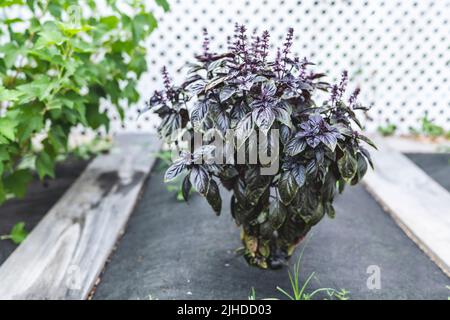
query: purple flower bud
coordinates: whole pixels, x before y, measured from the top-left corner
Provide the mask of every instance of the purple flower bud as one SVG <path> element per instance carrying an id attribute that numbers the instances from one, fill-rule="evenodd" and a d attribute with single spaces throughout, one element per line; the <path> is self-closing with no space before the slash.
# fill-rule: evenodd
<path id="1" fill-rule="evenodd" d="M 334 106 L 338 99 L 339 89 L 339 88 L 336 84 L 332 86 L 331 91 L 331 105 Z"/>
<path id="2" fill-rule="evenodd" d="M 342 73 L 341 80 L 339 84 L 339 93 L 338 98 L 339 100 L 343 98 L 342 97 L 346 89 L 348 81 L 348 73 L 345 69 Z"/>
<path id="3" fill-rule="evenodd" d="M 166 95 L 169 100 L 173 97 L 175 92 L 174 91 L 170 77 L 168 72 L 166 66 L 163 66 L 161 73 L 162 73 L 163 80 L 164 86 L 166 90 Z"/>
<path id="4" fill-rule="evenodd" d="M 269 44 L 270 33 L 266 30 L 264 31 L 263 32 L 261 37 L 260 54 L 261 58 L 264 63 L 266 59 L 268 54 Z"/>
<path id="5" fill-rule="evenodd" d="M 208 32 L 206 28 L 204 28 L 203 31 L 203 36 L 204 38 L 202 46 L 203 50 L 203 56 L 206 58 L 210 57 L 211 55 L 209 47 L 210 43 L 208 35 Z"/>
<path id="6" fill-rule="evenodd" d="M 278 75 L 279 78 L 280 76 L 280 72 L 284 71 L 283 70 L 282 59 L 281 53 L 281 49 L 279 48 L 277 48 L 277 52 L 274 64 L 274 70 Z"/>
<path id="7" fill-rule="evenodd" d="M 349 99 L 349 107 L 353 108 L 356 105 L 358 96 L 360 92 L 360 88 L 358 86 L 353 92 Z"/>
<path id="8" fill-rule="evenodd" d="M 284 58 L 287 58 L 288 55 L 292 46 L 292 43 L 294 30 L 291 26 L 291 28 L 289 28 L 286 36 L 285 41 L 283 45 L 283 50 Z"/>

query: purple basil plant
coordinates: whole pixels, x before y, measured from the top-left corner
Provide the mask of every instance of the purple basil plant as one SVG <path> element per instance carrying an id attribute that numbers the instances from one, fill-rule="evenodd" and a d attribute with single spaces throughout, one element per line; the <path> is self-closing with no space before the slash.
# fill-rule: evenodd
<path id="1" fill-rule="evenodd" d="M 284 44 L 276 51 L 273 60 L 269 56 L 269 34 L 266 30 L 260 35 L 254 34 L 249 40 L 245 26 L 236 25 L 234 35 L 230 40 L 227 52 L 217 53 L 211 51 L 206 30 L 203 51 L 190 66 L 190 71 L 185 81 L 179 86 L 173 85 L 167 71 L 163 69 L 164 89 L 155 92 L 146 105 L 163 120 L 158 129 L 160 136 L 168 142 L 178 144 L 175 137 L 180 137 L 179 133 L 204 133 L 201 147 L 190 141 L 187 150 L 180 151 L 180 156 L 167 170 L 165 179 L 170 180 L 183 175 L 182 192 L 186 201 L 192 187 L 204 196 L 218 216 L 222 208 L 222 194 L 231 194 L 231 214 L 237 225 L 241 227 L 241 237 L 244 247 L 243 253 L 249 264 L 264 268 L 279 268 L 287 261 L 298 244 L 315 224 L 325 216 L 334 217 L 333 200 L 337 192 L 342 192 L 346 184 L 356 184 L 361 180 L 371 162 L 370 155 L 361 142 L 375 147 L 368 138 L 354 128 L 362 127 L 355 114 L 356 110 L 368 110 L 357 102 L 359 89 L 346 96 L 348 76 L 344 71 L 339 84 L 331 85 L 321 80 L 326 75 L 309 70 L 313 64 L 292 54 L 293 29 L 289 29 Z M 270 151 L 279 165 L 276 171 L 268 175 L 261 172 L 268 164 L 261 161 L 237 161 L 237 152 L 242 151 L 252 152 L 255 148 L 250 138 L 253 134 L 266 139 L 263 148 L 277 147 L 277 152 Z M 207 146 L 224 138 L 231 129 L 235 134 L 235 148 L 228 162 L 218 163 L 197 161 L 200 157 L 217 153 L 216 149 Z M 321 103 L 314 102 L 313 97 L 317 90 L 328 92 L 328 97 Z M 275 130 L 278 134 L 275 142 L 271 135 Z"/>

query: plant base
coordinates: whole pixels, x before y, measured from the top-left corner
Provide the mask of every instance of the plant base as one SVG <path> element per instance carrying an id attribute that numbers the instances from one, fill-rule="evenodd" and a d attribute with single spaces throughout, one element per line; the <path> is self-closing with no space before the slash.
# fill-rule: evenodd
<path id="1" fill-rule="evenodd" d="M 247 228 L 243 227 L 241 233 L 242 242 L 244 246 L 244 256 L 248 264 L 263 269 L 268 269 L 277 270 L 282 268 L 287 265 L 290 258 L 295 251 L 296 248 L 308 232 L 309 228 L 305 228 L 297 229 L 297 236 L 291 239 L 286 239 L 281 237 L 275 232 L 270 239 L 266 239 L 259 237 L 253 233 L 251 233 L 253 228 Z"/>

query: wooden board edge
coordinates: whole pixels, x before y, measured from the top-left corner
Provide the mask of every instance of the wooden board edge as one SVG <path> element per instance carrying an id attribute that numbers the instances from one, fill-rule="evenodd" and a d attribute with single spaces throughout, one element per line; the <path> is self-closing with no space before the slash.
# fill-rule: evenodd
<path id="1" fill-rule="evenodd" d="M 142 178 L 137 187 L 138 190 L 137 195 L 130 204 L 131 210 L 123 215 L 124 221 L 121 223 L 119 228 L 114 236 L 115 242 L 108 248 L 109 252 L 105 258 L 102 257 L 101 266 L 97 264 L 93 266 L 94 270 L 92 270 L 94 280 L 84 284 L 86 287 L 78 289 L 81 294 L 79 298 L 82 299 L 87 299 L 92 289 L 95 285 L 99 276 L 102 272 L 107 262 L 117 243 L 123 235 L 129 219 L 135 208 L 139 199 L 141 199 L 145 184 L 149 176 L 156 161 L 157 156 L 150 156 L 148 162 L 148 167 L 145 171 Z M 13 263 L 11 257 L 13 257 L 15 252 L 21 247 L 27 245 L 26 241 L 16 248 L 16 249 L 0 267 L 0 274 L 5 265 L 9 265 L 9 270 L 11 270 L 11 263 Z M 69 188 L 66 192 L 55 204 L 35 227 L 30 233 L 30 235 L 37 230 L 39 225 L 62 199 L 64 199 L 65 194 L 70 192 L 71 188 Z M 158 151 L 161 147 L 161 141 L 151 134 L 145 135 L 140 134 L 141 137 L 146 136 L 154 139 L 153 151 Z M 124 135 L 119 135 L 118 140 L 128 139 L 126 137 L 133 137 L 132 133 Z M 80 177 L 87 174 L 85 173 L 91 168 L 89 164 L 84 171 L 80 175 Z M 74 185 L 77 182 L 78 178 L 74 181 Z M 44 294 L 41 298 L 47 298 Z M 91 163 L 92 164 L 96 159 L 93 159 Z M 39 299 L 39 296 L 33 298 Z M 0 297 L 0 299 L 4 299 L 4 297 Z M 0 285 L 2 281 L 0 278 Z M 20 300 L 20 293 L 18 297 Z"/>

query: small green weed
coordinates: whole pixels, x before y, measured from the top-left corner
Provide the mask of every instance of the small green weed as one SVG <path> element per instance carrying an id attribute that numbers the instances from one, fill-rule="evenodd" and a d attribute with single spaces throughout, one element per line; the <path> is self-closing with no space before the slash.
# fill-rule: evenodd
<path id="1" fill-rule="evenodd" d="M 379 126 L 377 129 L 378 132 L 383 136 L 391 136 L 395 134 L 397 128 L 395 124 L 387 124 L 384 126 Z"/>
<path id="2" fill-rule="evenodd" d="M 4 235 L 0 236 L 0 240 L 11 240 L 13 243 L 18 244 L 22 243 L 25 239 L 27 237 L 28 233 L 25 228 L 25 223 L 23 222 L 18 222 L 20 223 L 15 224 L 8 235 Z"/>
<path id="3" fill-rule="evenodd" d="M 349 293 L 346 289 L 342 289 L 338 290 L 333 288 L 319 288 L 311 292 L 307 292 L 308 287 L 312 279 L 317 279 L 313 271 L 302 285 L 301 281 L 300 283 L 301 261 L 306 245 L 305 244 L 296 263 L 293 268 L 294 271 L 288 270 L 288 274 L 290 282 L 291 288 L 291 292 L 290 293 L 278 286 L 277 285 L 277 290 L 289 299 L 292 300 L 312 300 L 317 294 L 322 293 L 327 293 L 327 298 L 325 300 L 329 299 L 346 300 L 350 299 Z M 250 300 L 256 300 L 256 290 L 252 287 L 251 291 L 248 298 Z"/>

